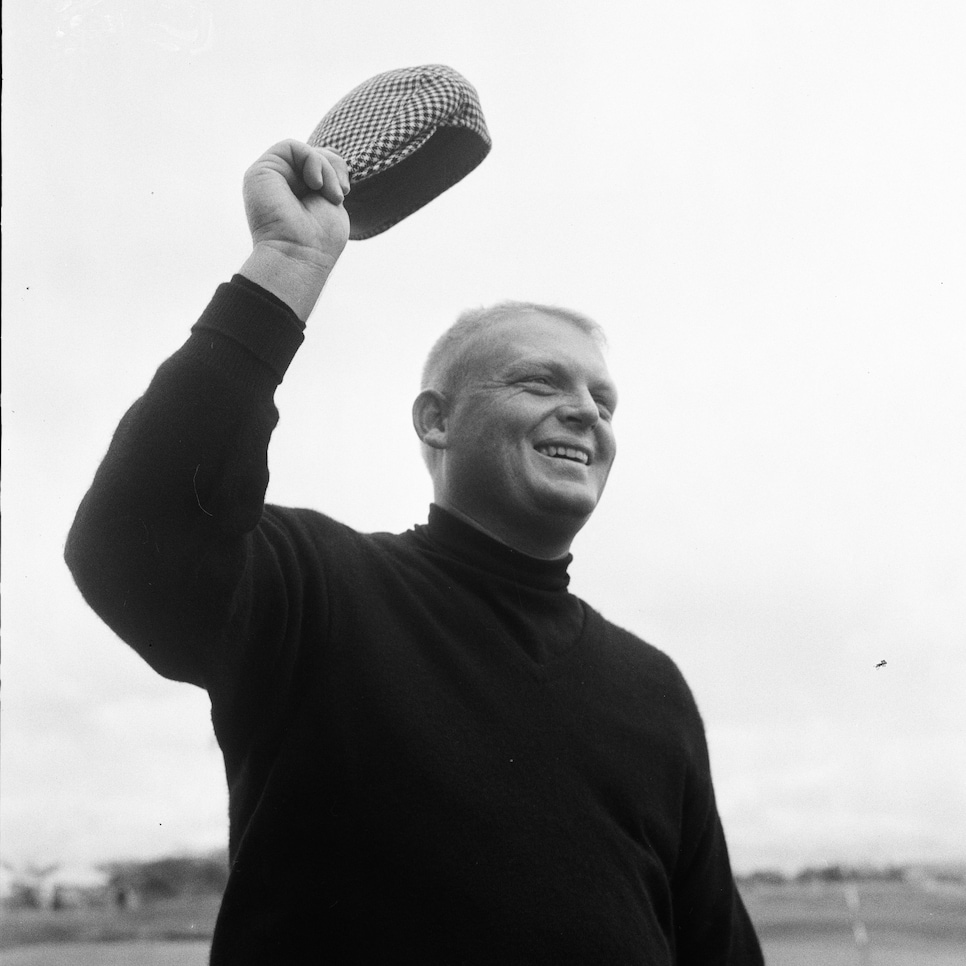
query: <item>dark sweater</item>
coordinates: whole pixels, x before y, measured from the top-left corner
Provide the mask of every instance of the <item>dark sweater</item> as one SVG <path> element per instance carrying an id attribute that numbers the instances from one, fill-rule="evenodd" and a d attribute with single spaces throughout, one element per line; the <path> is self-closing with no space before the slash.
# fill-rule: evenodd
<path id="1" fill-rule="evenodd" d="M 162 366 L 149 389 L 124 418 L 71 531 L 66 555 L 79 586 L 96 611 L 161 674 L 207 687 L 229 782 L 231 874 L 213 942 L 212 963 L 633 964 L 761 963 L 757 942 L 734 886 L 714 798 L 702 725 L 690 692 L 670 658 L 604 619 L 567 590 L 569 560 L 540 561 L 516 552 L 433 506 L 428 523 L 406 533 L 362 535 L 318 513 L 264 505 L 267 442 L 277 417 L 271 397 L 302 337 L 295 316 L 260 288 L 238 278 L 220 289 L 185 346 Z"/>

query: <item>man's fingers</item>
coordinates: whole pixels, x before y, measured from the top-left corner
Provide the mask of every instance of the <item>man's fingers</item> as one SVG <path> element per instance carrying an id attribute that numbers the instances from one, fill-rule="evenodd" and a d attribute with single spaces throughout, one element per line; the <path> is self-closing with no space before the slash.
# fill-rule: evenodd
<path id="1" fill-rule="evenodd" d="M 321 192 L 325 199 L 337 205 L 343 202 L 348 185 L 347 180 L 344 184 L 329 156 L 320 152 L 315 155 L 320 164 L 322 181 Z"/>
<path id="2" fill-rule="evenodd" d="M 302 162 L 301 177 L 308 189 L 320 192 L 327 201 L 337 205 L 342 203 L 350 187 L 347 167 L 342 159 L 334 152 L 308 148 Z"/>
<path id="3" fill-rule="evenodd" d="M 330 164 L 336 174 L 344 194 L 348 194 L 351 188 L 351 182 L 349 170 L 347 164 L 341 156 L 333 150 L 326 148 L 318 148 L 323 156 Z"/>
<path id="4" fill-rule="evenodd" d="M 274 171 L 283 176 L 298 197 L 306 190 L 321 193 L 324 198 L 334 204 L 341 204 L 350 188 L 350 179 L 347 166 L 342 158 L 330 149 L 313 147 L 293 139 L 288 139 L 275 145 L 263 154 L 248 171 L 247 176 L 257 175 L 259 171 Z"/>

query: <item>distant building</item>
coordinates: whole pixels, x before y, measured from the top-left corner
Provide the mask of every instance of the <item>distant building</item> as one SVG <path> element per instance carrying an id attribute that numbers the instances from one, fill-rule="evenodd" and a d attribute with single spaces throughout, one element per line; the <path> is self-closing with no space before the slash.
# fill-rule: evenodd
<path id="1" fill-rule="evenodd" d="M 114 896 L 108 872 L 91 867 L 79 866 L 49 866 L 42 868 L 28 866 L 18 870 L 4 863 L 0 868 L 0 896 L 4 906 L 31 907 L 53 909 L 78 908 L 107 904 Z"/>
<path id="2" fill-rule="evenodd" d="M 43 907 L 54 909 L 81 908 L 107 904 L 113 896 L 108 872 L 91 867 L 76 866 L 57 868 L 44 880 L 41 901 Z"/>
<path id="3" fill-rule="evenodd" d="M 0 902 L 5 906 L 17 904 L 21 894 L 21 885 L 19 877 L 16 871 L 10 866 L 3 862 L 0 866 Z"/>

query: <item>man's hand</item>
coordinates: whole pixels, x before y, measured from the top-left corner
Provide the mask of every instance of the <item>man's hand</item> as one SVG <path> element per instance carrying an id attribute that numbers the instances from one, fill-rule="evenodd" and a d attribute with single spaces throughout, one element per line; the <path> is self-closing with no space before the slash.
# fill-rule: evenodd
<path id="1" fill-rule="evenodd" d="M 244 202 L 255 249 L 240 272 L 275 294 L 292 307 L 303 321 L 307 319 L 330 273 L 348 240 L 349 220 L 342 203 L 349 190 L 349 177 L 345 163 L 336 153 L 287 139 L 273 146 L 247 170 L 244 181 Z"/>

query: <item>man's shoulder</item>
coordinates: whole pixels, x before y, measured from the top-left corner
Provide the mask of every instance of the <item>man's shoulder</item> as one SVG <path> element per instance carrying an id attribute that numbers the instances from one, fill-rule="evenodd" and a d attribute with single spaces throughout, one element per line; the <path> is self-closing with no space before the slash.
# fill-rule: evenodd
<path id="1" fill-rule="evenodd" d="M 393 555 L 410 551 L 413 545 L 413 530 L 396 533 L 379 531 L 365 532 L 315 509 L 266 504 L 262 522 L 266 528 L 284 533 L 292 540 L 309 545 L 318 551 L 327 554 Z"/>
<path id="2" fill-rule="evenodd" d="M 597 638 L 597 647 L 629 677 L 644 677 L 667 692 L 672 691 L 678 693 L 688 704 L 692 702 L 691 693 L 683 674 L 674 659 L 665 651 L 644 639 L 634 632 L 611 621 L 586 602 L 581 601 L 587 614 L 588 632 Z"/>
<path id="3" fill-rule="evenodd" d="M 598 633 L 605 635 L 613 645 L 642 660 L 669 667 L 677 668 L 670 656 L 658 647 L 647 641 L 634 632 L 618 624 L 606 617 L 586 601 L 581 599 L 589 620 Z"/>

